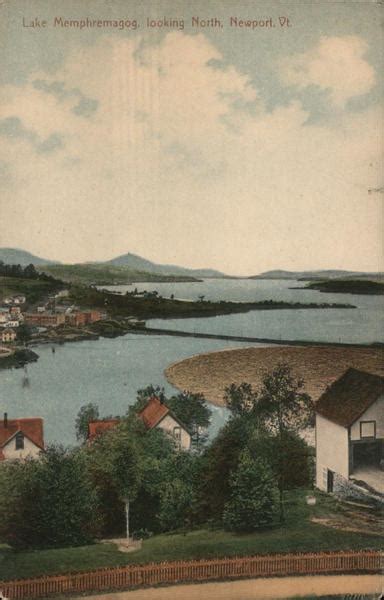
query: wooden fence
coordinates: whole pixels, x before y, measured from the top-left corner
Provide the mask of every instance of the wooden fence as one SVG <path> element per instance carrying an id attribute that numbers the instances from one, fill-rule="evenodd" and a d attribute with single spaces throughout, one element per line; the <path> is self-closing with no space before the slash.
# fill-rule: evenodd
<path id="1" fill-rule="evenodd" d="M 180 582 L 187 582 L 259 577 L 319 574 L 351 573 L 355 572 L 368 573 L 379 573 L 383 567 L 383 553 L 376 551 L 341 552 L 271 555 L 217 559 L 153 563 L 145 565 L 129 565 L 121 567 L 100 569 L 96 571 L 4 582 L 0 582 L 0 590 L 5 597 L 12 599 L 36 598 L 66 593 L 77 594 L 86 592 L 124 589 L 143 586 L 151 586 L 159 584 L 174 584 Z"/>

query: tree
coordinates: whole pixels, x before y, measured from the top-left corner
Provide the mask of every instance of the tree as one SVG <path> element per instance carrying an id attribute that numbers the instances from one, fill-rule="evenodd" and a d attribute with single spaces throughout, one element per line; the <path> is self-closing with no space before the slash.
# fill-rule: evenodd
<path id="1" fill-rule="evenodd" d="M 77 416 L 75 425 L 76 429 L 76 438 L 84 443 L 87 439 L 88 435 L 88 425 L 90 421 L 98 420 L 99 416 L 99 410 L 97 405 L 93 403 L 89 403 L 82 406 L 79 411 Z"/>
<path id="2" fill-rule="evenodd" d="M 277 488 L 272 471 L 267 463 L 258 457 L 255 461 L 247 450 L 241 456 L 237 469 L 231 474 L 230 481 L 231 497 L 224 510 L 223 517 L 224 526 L 228 529 L 239 532 L 253 531 L 271 524 L 275 518 L 277 503 Z"/>
<path id="3" fill-rule="evenodd" d="M 257 392 L 253 390 L 252 385 L 243 381 L 240 385 L 232 384 L 229 387 L 225 388 L 224 400 L 227 407 L 234 417 L 239 416 L 248 415 L 252 413 L 257 402 Z"/>
<path id="4" fill-rule="evenodd" d="M 23 462 L 19 461 L 5 465 L 0 470 L 1 488 L 8 491 L 0 497 L 0 533 L 3 539 L 16 548 L 36 548 L 74 546 L 90 543 L 96 533 L 98 524 L 95 518 L 96 496 L 89 479 L 84 459 L 81 453 L 58 446 L 51 446 L 37 459 L 29 459 Z"/>
<path id="5" fill-rule="evenodd" d="M 196 394 L 188 392 L 183 392 L 166 400 L 167 405 L 175 415 L 186 427 L 192 434 L 195 445 L 199 447 L 204 439 L 203 432 L 209 425 L 212 412 L 208 406 L 203 395 L 198 393 Z"/>
<path id="6" fill-rule="evenodd" d="M 287 364 L 280 363 L 271 373 L 266 375 L 263 380 L 263 385 L 259 393 L 257 402 L 254 409 L 255 413 L 265 429 L 279 439 L 275 449 L 278 465 L 278 479 L 280 514 L 280 521 L 284 522 L 284 510 L 283 495 L 286 488 L 286 480 L 284 473 L 285 442 L 288 440 L 289 434 L 294 434 L 309 426 L 313 415 L 313 403 L 309 395 L 303 392 L 304 380 L 300 378 L 296 380 Z"/>
<path id="7" fill-rule="evenodd" d="M 114 492 L 125 506 L 126 528 L 126 535 L 128 539 L 130 535 L 129 515 L 130 517 L 130 503 L 136 498 L 140 485 L 142 477 L 142 458 L 139 446 L 134 436 L 126 429 L 124 429 L 124 424 L 115 429 L 104 433 L 95 439 L 88 451 L 88 460 L 94 479 L 100 478 L 103 483 L 107 482 Z"/>

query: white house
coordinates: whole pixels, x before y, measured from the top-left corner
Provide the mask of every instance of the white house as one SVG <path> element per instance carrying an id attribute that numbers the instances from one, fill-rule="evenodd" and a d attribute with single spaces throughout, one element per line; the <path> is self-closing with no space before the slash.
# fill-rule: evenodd
<path id="1" fill-rule="evenodd" d="M 184 450 L 189 450 L 191 446 L 191 435 L 185 426 L 157 396 L 152 396 L 148 401 L 145 407 L 138 415 L 142 420 L 147 429 L 152 429 L 157 428 L 161 429 L 171 437 L 175 442 L 178 448 Z M 88 441 L 92 441 L 98 436 L 118 425 L 120 419 L 108 419 L 102 420 L 92 421 L 88 423 Z"/>
<path id="2" fill-rule="evenodd" d="M 4 413 L 4 417 L 0 424 L 0 461 L 20 459 L 24 459 L 28 457 L 37 457 L 44 449 L 43 418 L 25 418 L 8 420 L 7 413 Z"/>
<path id="3" fill-rule="evenodd" d="M 172 437 L 179 449 L 189 450 L 191 445 L 191 435 L 185 426 L 172 412 L 161 399 L 156 396 L 152 396 L 149 400 L 143 410 L 139 413 L 139 417 L 141 418 L 148 429 L 159 428 Z"/>
<path id="4" fill-rule="evenodd" d="M 325 391 L 316 404 L 316 484 L 319 489 L 329 492 L 342 491 L 350 481 L 362 482 L 384 494 L 384 377 L 350 368 Z"/>

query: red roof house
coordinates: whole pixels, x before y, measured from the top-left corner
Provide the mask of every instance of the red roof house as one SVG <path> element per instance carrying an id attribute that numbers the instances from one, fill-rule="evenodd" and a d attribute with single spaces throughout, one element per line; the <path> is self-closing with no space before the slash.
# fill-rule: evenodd
<path id="1" fill-rule="evenodd" d="M 141 418 L 147 429 L 159 428 L 172 437 L 179 448 L 185 449 L 189 449 L 191 444 L 191 435 L 184 425 L 172 412 L 160 398 L 152 396 L 148 401 L 145 407 L 138 413 L 138 417 Z M 90 421 L 88 425 L 88 441 L 91 442 L 96 436 L 104 433 L 109 430 L 113 429 L 119 423 L 119 419 L 110 419 L 108 420 Z"/>
<path id="2" fill-rule="evenodd" d="M 104 420 L 90 421 L 88 424 L 88 441 L 93 441 L 97 436 L 102 434 L 114 428 L 119 423 L 119 419 L 108 419 Z"/>
<path id="3" fill-rule="evenodd" d="M 5 412 L 4 417 L 0 424 L 0 461 L 11 459 L 22 459 L 27 457 L 36 457 L 44 448 L 43 418 L 22 418 L 9 420 Z"/>

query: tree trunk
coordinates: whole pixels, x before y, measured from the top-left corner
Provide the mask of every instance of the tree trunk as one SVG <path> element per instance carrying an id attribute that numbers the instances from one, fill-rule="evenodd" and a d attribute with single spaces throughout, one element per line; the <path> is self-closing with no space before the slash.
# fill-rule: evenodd
<path id="1" fill-rule="evenodd" d="M 127 498 L 125 502 L 126 521 L 126 536 L 128 540 L 130 536 L 129 525 L 129 501 Z"/>

